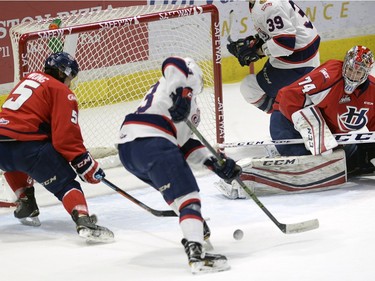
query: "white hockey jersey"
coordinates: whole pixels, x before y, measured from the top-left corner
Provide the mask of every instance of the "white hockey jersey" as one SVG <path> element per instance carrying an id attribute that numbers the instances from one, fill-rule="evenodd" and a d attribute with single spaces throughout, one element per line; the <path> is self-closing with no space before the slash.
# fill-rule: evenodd
<path id="1" fill-rule="evenodd" d="M 197 64 L 190 58 L 169 57 L 162 64 L 162 76 L 157 83 L 153 85 L 143 99 L 135 112 L 127 115 L 120 130 L 120 135 L 118 143 L 124 143 L 132 141 L 137 138 L 156 137 L 161 137 L 167 139 L 179 147 L 188 146 L 184 151 L 193 163 L 200 163 L 209 157 L 209 151 L 200 142 L 196 140 L 188 142 L 194 136 L 192 132 L 185 122 L 174 123 L 171 119 L 168 109 L 173 105 L 171 94 L 175 92 L 178 87 L 189 87 L 193 89 L 193 96 L 191 102 L 191 109 L 188 118 L 192 123 L 198 126 L 200 119 L 200 111 L 195 97 L 203 90 L 203 75 L 201 70 Z"/>
<path id="2" fill-rule="evenodd" d="M 320 42 L 320 38 L 315 27 L 305 14 L 293 1 L 277 0 L 256 0 L 253 6 L 250 3 L 250 11 L 255 28 L 259 35 L 265 42 L 262 47 L 263 53 L 269 57 L 269 61 L 274 68 L 289 69 L 303 67 L 316 67 L 320 65 L 320 61 L 318 49 Z"/>

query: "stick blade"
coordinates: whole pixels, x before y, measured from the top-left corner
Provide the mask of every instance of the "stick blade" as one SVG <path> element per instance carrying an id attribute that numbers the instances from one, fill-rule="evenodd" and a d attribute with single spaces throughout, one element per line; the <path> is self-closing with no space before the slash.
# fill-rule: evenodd
<path id="1" fill-rule="evenodd" d="M 290 234 L 304 232 L 316 229 L 319 227 L 319 223 L 318 219 L 312 219 L 314 220 L 310 220 L 298 223 L 292 224 L 285 224 L 285 228 L 281 230 L 286 234 Z"/>
<path id="2" fill-rule="evenodd" d="M 177 217 L 178 215 L 172 210 L 157 210 L 153 209 L 149 211 L 154 215 L 158 217 Z"/>

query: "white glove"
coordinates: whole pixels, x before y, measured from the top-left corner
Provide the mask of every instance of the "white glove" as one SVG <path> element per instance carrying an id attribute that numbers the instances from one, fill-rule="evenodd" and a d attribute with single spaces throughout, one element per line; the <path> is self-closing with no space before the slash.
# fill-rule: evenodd
<path id="1" fill-rule="evenodd" d="M 318 107 L 313 106 L 309 106 L 298 111 L 292 114 L 292 118 L 295 128 L 301 135 L 305 143 L 305 147 L 314 155 L 327 154 L 332 152 L 332 149 L 338 146 L 338 144 L 330 130 L 327 125 Z"/>

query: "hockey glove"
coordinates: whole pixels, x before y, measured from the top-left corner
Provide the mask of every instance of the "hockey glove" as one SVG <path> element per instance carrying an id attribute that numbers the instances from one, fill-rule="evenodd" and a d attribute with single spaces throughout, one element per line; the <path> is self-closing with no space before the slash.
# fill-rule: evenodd
<path id="1" fill-rule="evenodd" d="M 232 42 L 230 42 L 227 46 L 228 51 L 233 55 L 238 58 L 239 63 L 243 66 L 248 65 L 252 62 L 259 60 L 261 56 L 257 55 L 257 50 L 263 45 L 264 41 L 260 39 L 258 35 L 252 36 L 252 35 L 242 39 L 240 39 L 236 41 Z"/>
<path id="2" fill-rule="evenodd" d="M 214 157 L 208 158 L 204 163 L 209 169 L 216 173 L 219 177 L 223 179 L 228 183 L 230 183 L 242 173 L 242 168 L 238 165 L 237 165 L 233 159 L 225 157 L 226 156 L 220 155 L 223 157 L 224 163 L 219 163 L 219 161 Z"/>
<path id="3" fill-rule="evenodd" d="M 235 41 L 230 41 L 230 42 L 227 46 L 228 51 L 234 56 L 238 58 L 239 52 L 240 49 L 245 46 L 248 46 L 252 40 L 255 40 L 255 37 L 251 35 L 251 36 Z"/>
<path id="4" fill-rule="evenodd" d="M 294 124 L 295 129 L 300 133 L 304 141 L 306 149 L 310 151 L 312 155 L 318 155 L 332 153 L 332 149 L 338 146 L 338 144 L 335 138 L 331 132 L 324 118 L 321 113 L 319 108 L 315 106 L 308 106 L 293 113 L 291 117 Z"/>
<path id="5" fill-rule="evenodd" d="M 103 170 L 99 167 L 99 163 L 93 159 L 89 152 L 87 152 L 75 158 L 71 163 L 76 172 L 81 179 L 83 181 L 89 183 L 95 184 L 100 182 L 100 178 L 106 177 L 105 176 L 105 174 Z"/>
<path id="6" fill-rule="evenodd" d="M 171 116 L 172 120 L 176 123 L 180 122 L 184 120 L 189 116 L 191 107 L 192 91 L 192 89 L 188 87 L 184 88 L 180 87 L 176 89 L 176 93 L 171 93 L 171 97 L 173 101 L 173 105 L 168 110 Z"/>

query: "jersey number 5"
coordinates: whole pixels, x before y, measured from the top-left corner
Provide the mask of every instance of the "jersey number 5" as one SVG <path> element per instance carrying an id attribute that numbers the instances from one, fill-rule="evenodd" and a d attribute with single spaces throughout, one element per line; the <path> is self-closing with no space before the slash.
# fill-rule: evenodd
<path id="1" fill-rule="evenodd" d="M 37 82 L 32 80 L 25 80 L 13 91 L 9 99 L 5 101 L 2 107 L 2 108 L 6 108 L 12 110 L 18 110 L 23 104 L 25 102 L 30 98 L 33 92 L 32 89 L 35 89 L 41 85 Z"/>

